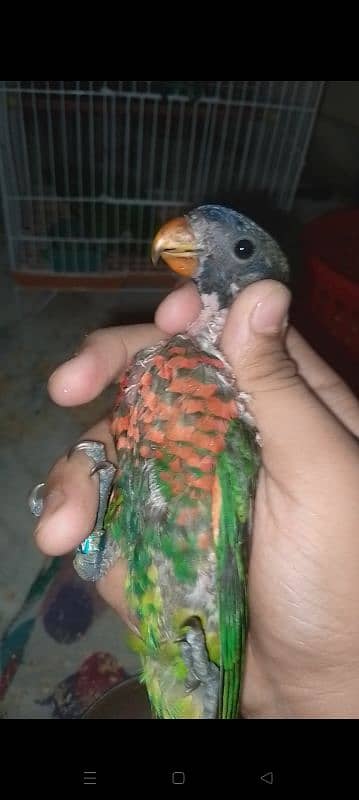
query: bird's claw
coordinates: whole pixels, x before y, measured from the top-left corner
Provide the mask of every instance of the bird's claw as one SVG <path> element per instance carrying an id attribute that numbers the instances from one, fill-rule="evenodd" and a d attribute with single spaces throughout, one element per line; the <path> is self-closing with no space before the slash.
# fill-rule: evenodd
<path id="1" fill-rule="evenodd" d="M 80 442 L 71 449 L 68 454 L 68 459 L 76 452 L 85 453 L 93 463 L 89 476 L 91 477 L 98 473 L 99 485 L 99 501 L 95 525 L 91 533 L 78 546 L 73 563 L 75 570 L 82 579 L 88 581 L 96 581 L 105 575 L 112 561 L 112 543 L 107 543 L 107 536 L 104 527 L 104 519 L 116 470 L 116 466 L 106 459 L 106 452 L 104 443 L 89 440 Z"/>

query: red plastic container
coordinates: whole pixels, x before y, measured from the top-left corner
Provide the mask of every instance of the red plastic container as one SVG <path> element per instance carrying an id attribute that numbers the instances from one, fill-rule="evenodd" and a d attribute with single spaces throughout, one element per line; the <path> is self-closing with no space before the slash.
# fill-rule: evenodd
<path id="1" fill-rule="evenodd" d="M 304 228 L 302 240 L 308 314 L 343 348 L 343 353 L 359 363 L 359 209 L 346 209 L 330 213 L 307 224 Z"/>

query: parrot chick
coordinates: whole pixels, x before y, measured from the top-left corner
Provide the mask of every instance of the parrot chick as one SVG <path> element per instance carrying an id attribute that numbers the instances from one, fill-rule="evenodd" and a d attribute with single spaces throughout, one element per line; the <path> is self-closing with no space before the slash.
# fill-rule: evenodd
<path id="1" fill-rule="evenodd" d="M 111 425 L 118 456 L 118 467 L 105 521 L 108 543 L 103 556 L 113 559 L 113 540 L 118 554 L 126 560 L 128 567 L 126 592 L 131 616 L 136 619 L 136 647 L 142 658 L 142 676 L 156 718 L 238 718 L 248 620 L 247 597 L 247 549 L 260 459 L 257 434 L 239 386 L 220 349 L 220 338 L 228 310 L 236 297 L 248 284 L 267 278 L 288 282 L 288 264 L 283 252 L 270 235 L 245 216 L 225 207 L 206 205 L 166 223 L 154 237 L 151 260 L 156 264 L 160 258 L 175 272 L 194 281 L 201 297 L 202 312 L 187 332 L 138 353 L 121 382 Z"/>

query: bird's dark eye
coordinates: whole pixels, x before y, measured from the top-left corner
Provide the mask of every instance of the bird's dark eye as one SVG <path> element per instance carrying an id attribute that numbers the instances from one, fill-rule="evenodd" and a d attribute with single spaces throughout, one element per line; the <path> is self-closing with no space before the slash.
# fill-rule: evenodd
<path id="1" fill-rule="evenodd" d="M 255 250 L 255 246 L 251 240 L 243 238 L 238 241 L 235 246 L 235 252 L 236 256 L 242 260 L 247 260 L 252 257 Z"/>

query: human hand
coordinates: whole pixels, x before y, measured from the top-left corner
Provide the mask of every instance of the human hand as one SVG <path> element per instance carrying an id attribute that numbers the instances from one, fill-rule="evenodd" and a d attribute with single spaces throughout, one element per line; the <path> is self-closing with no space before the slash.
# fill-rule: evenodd
<path id="1" fill-rule="evenodd" d="M 235 371 L 241 390 L 251 395 L 251 410 L 263 439 L 262 464 L 257 491 L 249 572 L 249 607 L 250 621 L 241 713 L 248 717 L 357 717 L 359 713 L 359 526 L 359 448 L 355 437 L 359 434 L 359 405 L 350 391 L 292 327 L 283 326 L 290 299 L 287 289 L 272 281 L 262 281 L 245 289 L 231 308 L 222 338 L 223 351 Z M 80 355 L 58 368 L 49 380 L 49 393 L 59 405 L 75 405 L 91 401 L 124 370 L 130 358 L 141 348 L 186 328 L 199 312 L 199 298 L 193 285 L 187 285 L 165 299 L 156 313 L 155 324 L 103 330 L 89 336 Z M 91 532 L 97 509 L 96 479 L 88 477 L 88 459 L 77 452 L 71 459 L 61 458 L 51 471 L 46 484 L 48 502 L 36 530 L 37 545 L 45 554 L 58 555 L 70 551 Z M 98 584 L 99 593 L 130 623 L 123 590 L 126 567 L 121 561 Z M 108 423 L 103 422 L 81 437 L 104 441 L 109 459 L 115 456 Z"/>

